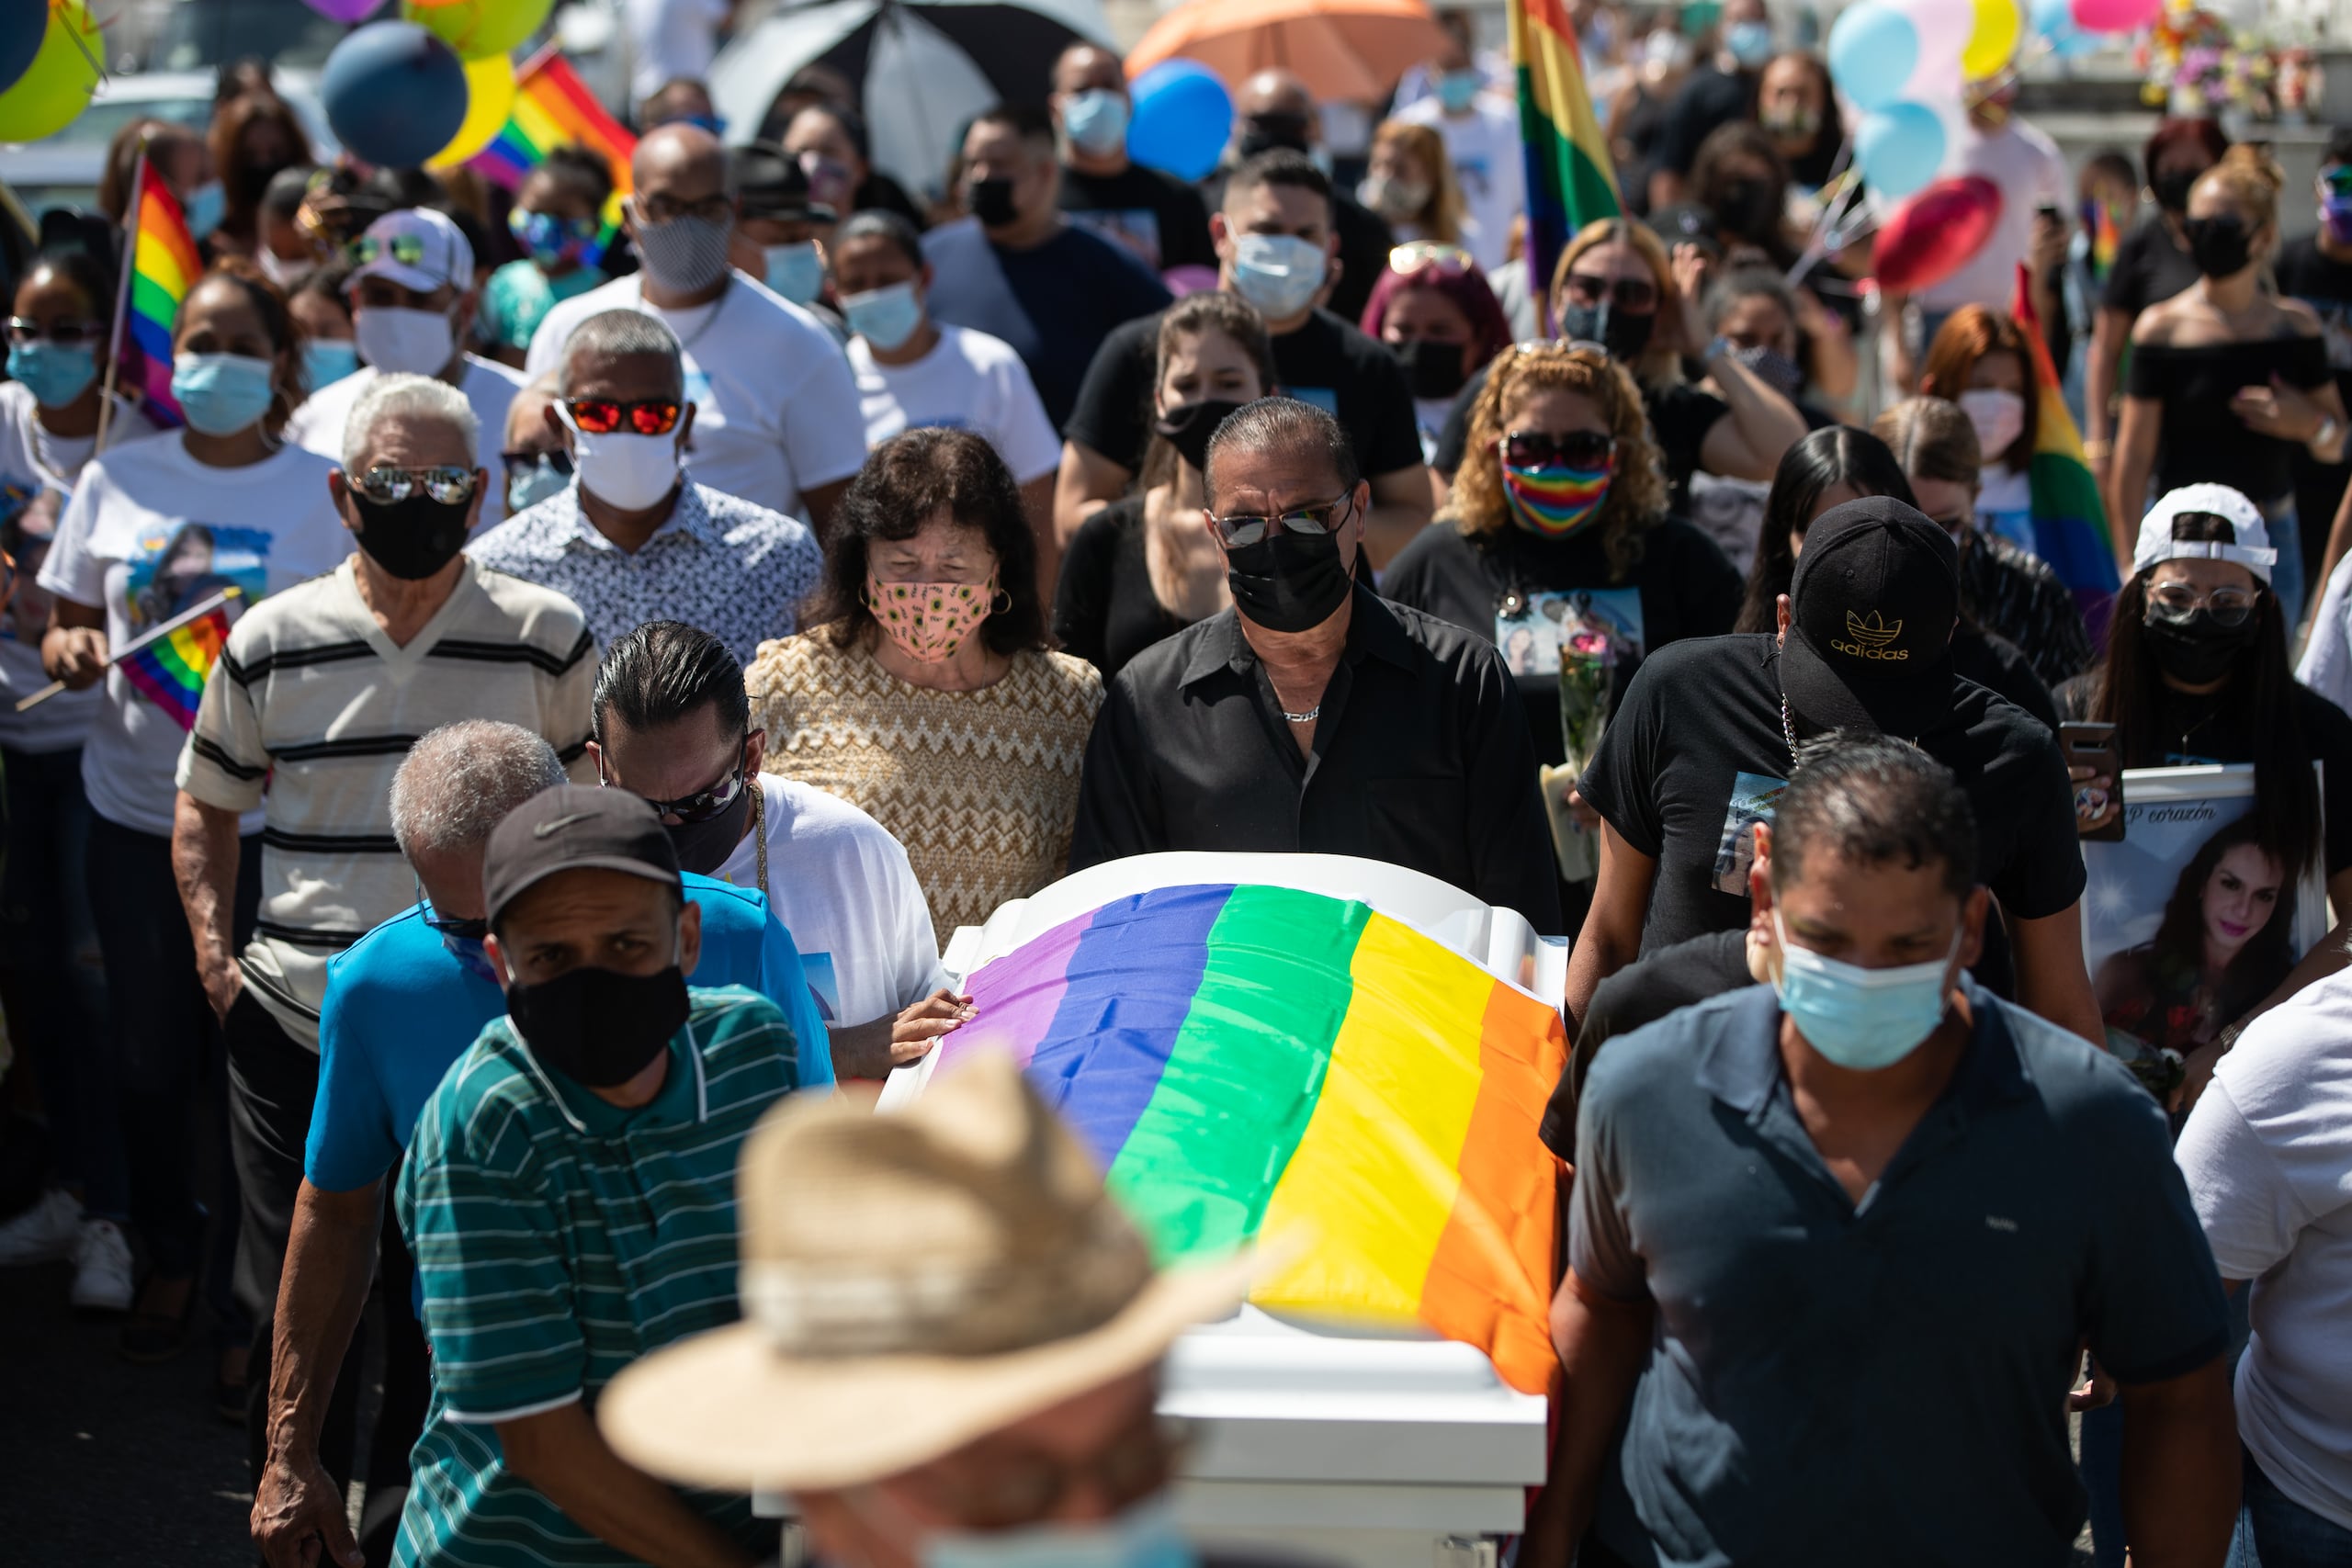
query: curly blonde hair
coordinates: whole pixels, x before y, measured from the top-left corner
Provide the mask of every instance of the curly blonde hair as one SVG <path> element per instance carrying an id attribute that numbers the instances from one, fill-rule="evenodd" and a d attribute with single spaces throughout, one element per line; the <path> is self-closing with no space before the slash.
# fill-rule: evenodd
<path id="1" fill-rule="evenodd" d="M 1616 469 L 1595 524 L 1603 540 L 1612 581 L 1623 581 L 1643 557 L 1644 535 L 1665 518 L 1668 494 L 1662 456 L 1651 434 L 1640 389 L 1628 371 L 1593 350 L 1547 344 L 1510 349 L 1498 359 L 1472 411 L 1464 462 L 1457 475 L 1447 512 L 1456 529 L 1471 538 L 1499 535 L 1514 525 L 1501 481 L 1499 443 L 1507 433 L 1506 410 L 1529 393 L 1556 389 L 1574 392 L 1593 401 L 1616 441 Z"/>

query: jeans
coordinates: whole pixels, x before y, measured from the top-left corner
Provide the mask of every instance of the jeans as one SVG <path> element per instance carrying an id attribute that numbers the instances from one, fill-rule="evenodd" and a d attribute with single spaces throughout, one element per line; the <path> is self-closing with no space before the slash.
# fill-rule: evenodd
<path id="1" fill-rule="evenodd" d="M 2244 1458 L 2242 1506 L 2224 1568 L 2352 1568 L 2352 1531 L 2293 1502 L 2270 1480 L 2249 1451 Z"/>
<path id="2" fill-rule="evenodd" d="M 120 1223 L 129 1220 L 128 1181 L 106 1036 L 107 1004 L 106 979 L 88 896 L 86 863 L 92 815 L 82 783 L 80 749 L 36 753 L 0 748 L 6 777 L 6 833 L 5 874 L 0 874 L 0 994 L 14 1037 L 26 1052 L 47 1109 L 59 1179 L 79 1191 L 89 1214 Z"/>

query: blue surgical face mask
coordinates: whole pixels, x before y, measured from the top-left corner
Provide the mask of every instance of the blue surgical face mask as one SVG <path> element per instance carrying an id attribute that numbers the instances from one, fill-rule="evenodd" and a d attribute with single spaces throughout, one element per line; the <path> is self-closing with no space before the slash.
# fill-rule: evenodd
<path id="1" fill-rule="evenodd" d="M 1197 1559 L 1175 1522 L 1172 1506 L 1164 1495 L 1150 1498 L 1107 1520 L 1088 1524 L 1044 1524 L 1010 1530 L 985 1532 L 935 1532 L 922 1538 L 919 1559 L 924 1568 L 1193 1568 Z"/>
<path id="2" fill-rule="evenodd" d="M 1724 46 L 1742 67 L 1750 70 L 1759 69 L 1770 60 L 1773 51 L 1772 34 L 1769 22 L 1751 20 L 1732 24 L 1724 32 Z"/>
<path id="3" fill-rule="evenodd" d="M 216 230 L 225 214 L 225 192 L 220 183 L 216 180 L 206 182 L 191 190 L 183 205 L 183 213 L 191 239 L 201 242 Z"/>
<path id="4" fill-rule="evenodd" d="M 314 392 L 356 372 L 360 362 L 353 341 L 313 338 L 305 344 L 304 358 L 308 391 Z"/>
<path id="5" fill-rule="evenodd" d="M 852 332 L 885 353 L 893 352 L 910 340 L 923 321 L 923 305 L 918 297 L 916 280 L 910 279 L 865 292 L 845 297 L 842 302 L 846 321 Z"/>
<path id="6" fill-rule="evenodd" d="M 570 485 L 571 477 L 568 454 L 543 454 L 529 470 L 510 477 L 506 490 L 509 513 L 518 513 L 562 491 Z"/>
<path id="7" fill-rule="evenodd" d="M 502 977 L 487 957 L 485 943 L 481 940 L 466 938 L 445 933 L 440 938 L 445 950 L 468 972 L 493 985 L 503 985 Z"/>
<path id="8" fill-rule="evenodd" d="M 245 355 L 217 354 L 179 354 L 175 358 L 171 389 L 191 428 L 208 435 L 227 436 L 257 423 L 268 411 L 276 394 L 273 362 Z"/>
<path id="9" fill-rule="evenodd" d="M 1445 72 L 1436 82 L 1434 90 L 1442 108 L 1449 114 L 1459 115 L 1470 109 L 1484 84 L 1484 73 L 1473 67 Z"/>
<path id="10" fill-rule="evenodd" d="M 1297 236 L 1247 234 L 1237 237 L 1233 267 L 1235 291 L 1270 321 L 1286 320 L 1307 309 L 1326 280 L 1327 258 L 1323 246 Z"/>
<path id="11" fill-rule="evenodd" d="M 1947 1011 L 1951 964 L 1960 948 L 1961 933 L 1956 931 L 1951 950 L 1940 960 L 1887 968 L 1867 968 L 1838 961 L 1790 943 L 1777 905 L 1773 911 L 1774 929 L 1781 956 L 1781 971 L 1774 982 L 1783 1010 L 1792 1017 L 1807 1043 L 1833 1064 L 1857 1071 L 1886 1068 L 1908 1055 L 1934 1032 Z"/>
<path id="12" fill-rule="evenodd" d="M 1124 148 L 1132 111 L 1125 96 L 1108 89 L 1091 88 L 1072 96 L 1063 106 L 1063 128 L 1071 144 L 1080 151 L 1099 157 Z"/>
<path id="13" fill-rule="evenodd" d="M 85 344 L 64 344 L 39 339 L 10 346 L 6 365 L 9 376 L 23 385 L 42 408 L 59 409 L 77 400 L 97 377 L 94 349 Z"/>
<path id="14" fill-rule="evenodd" d="M 764 247 L 764 282 L 769 288 L 793 303 L 804 306 L 816 302 L 821 293 L 825 278 L 824 262 L 813 240 L 801 243 Z"/>

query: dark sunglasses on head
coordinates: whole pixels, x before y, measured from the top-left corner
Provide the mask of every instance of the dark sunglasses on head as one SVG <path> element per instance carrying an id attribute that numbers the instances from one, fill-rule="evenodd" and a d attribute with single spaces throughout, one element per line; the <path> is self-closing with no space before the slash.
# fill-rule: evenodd
<path id="1" fill-rule="evenodd" d="M 501 452 L 501 460 L 509 481 L 527 477 L 545 466 L 560 475 L 569 477 L 573 471 L 573 457 L 568 449 L 558 447 L 546 450 L 513 450 Z"/>
<path id="2" fill-rule="evenodd" d="M 674 431 L 682 412 L 682 402 L 674 399 L 654 399 L 628 401 L 605 399 L 568 400 L 565 406 L 575 426 L 583 434 L 596 435 L 625 434 L 652 436 L 667 435 Z"/>
<path id="3" fill-rule="evenodd" d="M 1617 309 L 1638 314 L 1654 311 L 1660 301 L 1657 284 L 1646 278 L 1612 278 L 1570 272 L 1565 279 L 1566 290 L 1573 303 L 1589 306 L 1600 304 L 1605 297 Z"/>
<path id="4" fill-rule="evenodd" d="M 1208 521 L 1221 541 L 1228 547 L 1247 547 L 1262 541 L 1277 529 L 1305 536 L 1320 536 L 1334 532 L 1347 521 L 1342 510 L 1350 505 L 1351 496 L 1343 495 L 1329 502 L 1290 509 L 1275 516 L 1236 515 L 1220 517 L 1207 513 Z"/>
<path id="5" fill-rule="evenodd" d="M 8 342 L 19 344 L 39 341 L 47 341 L 62 346 L 96 345 L 106 341 L 109 329 L 107 323 L 95 321 L 43 323 L 28 318 L 9 317 L 5 323 Z"/>
<path id="6" fill-rule="evenodd" d="M 346 479 L 353 489 L 371 501 L 386 504 L 403 502 L 420 493 L 443 505 L 459 505 L 471 499 L 475 487 L 475 471 L 453 466 L 406 468 L 378 464 L 356 477 L 346 474 Z"/>
<path id="7" fill-rule="evenodd" d="M 711 821 L 732 807 L 746 783 L 746 771 L 741 757 L 733 769 L 712 786 L 673 800 L 643 797 L 661 818 L 675 818 L 681 825 Z M 600 768 L 599 784 L 610 787 L 610 781 L 604 778 Z"/>
<path id="8" fill-rule="evenodd" d="M 1502 441 L 1503 460 L 1508 466 L 1523 468 L 1560 467 L 1589 471 L 1605 467 L 1614 451 L 1614 437 L 1600 432 L 1575 431 L 1555 434 L 1536 430 L 1507 433 Z"/>

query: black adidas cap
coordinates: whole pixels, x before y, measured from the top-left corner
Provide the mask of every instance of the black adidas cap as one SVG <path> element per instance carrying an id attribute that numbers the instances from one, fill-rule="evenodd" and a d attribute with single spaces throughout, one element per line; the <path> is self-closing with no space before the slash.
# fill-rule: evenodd
<path id="1" fill-rule="evenodd" d="M 595 868 L 617 871 L 663 884 L 683 894 L 681 871 L 673 840 L 650 803 L 626 789 L 565 784 L 548 790 L 520 805 L 497 825 L 487 842 L 483 873 L 485 913 L 493 928 L 514 898 L 546 878 L 566 870 Z"/>
<path id="2" fill-rule="evenodd" d="M 1837 506 L 1815 520 L 1806 533 L 1791 586 L 1791 624 L 1781 657 L 1781 687 L 1792 711 L 1811 732 L 1851 726 L 1910 739 L 1939 728 L 1951 711 L 1954 674 L 1949 648 L 1958 615 L 1957 552 L 1951 536 L 1917 510 L 1890 497 L 1869 497 Z"/>

